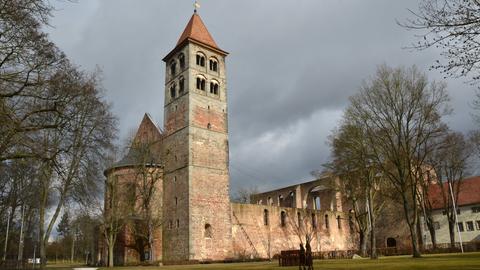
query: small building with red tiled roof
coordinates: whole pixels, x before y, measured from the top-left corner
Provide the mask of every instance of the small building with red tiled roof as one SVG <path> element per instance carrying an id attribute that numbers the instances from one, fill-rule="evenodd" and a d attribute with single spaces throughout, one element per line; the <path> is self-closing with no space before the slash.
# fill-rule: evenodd
<path id="1" fill-rule="evenodd" d="M 480 240 L 480 176 L 474 176 L 458 181 L 453 182 L 452 188 L 456 199 L 456 204 L 458 227 L 463 243 Z M 448 183 L 443 183 L 443 185 L 433 184 L 429 189 L 429 199 L 433 210 L 432 212 L 436 234 L 437 244 L 446 244 L 450 243 L 450 238 L 448 221 L 444 205 L 451 205 L 451 195 Z M 428 230 L 423 230 L 427 245 L 432 243 L 430 237 Z M 455 241 L 459 242 L 458 232 L 456 227 L 455 234 Z"/>

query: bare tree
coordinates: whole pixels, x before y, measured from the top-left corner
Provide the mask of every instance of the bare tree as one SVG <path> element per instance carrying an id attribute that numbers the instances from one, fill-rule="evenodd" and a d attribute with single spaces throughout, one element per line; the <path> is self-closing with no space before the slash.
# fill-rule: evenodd
<path id="1" fill-rule="evenodd" d="M 384 200 L 378 200 L 377 196 L 382 187 L 383 182 L 379 176 L 380 171 L 374 161 L 374 152 L 363 126 L 358 125 L 361 123 L 350 120 L 346 116 L 338 129 L 330 138 L 332 162 L 325 165 L 326 168 L 339 177 L 337 186 L 351 203 L 353 208 L 353 212 L 356 220 L 360 243 L 359 246 L 363 257 L 366 255 L 367 233 L 370 237 L 370 256 L 373 260 L 378 258 L 376 251 L 376 232 L 375 228 L 376 220 L 376 215 L 382 208 Z"/>
<path id="2" fill-rule="evenodd" d="M 412 47 L 421 50 L 433 47 L 442 50 L 441 56 L 446 60 L 438 61 L 431 67 L 442 70 L 447 76 L 458 77 L 464 77 L 469 76 L 475 81 L 480 79 L 480 2 L 477 0 L 424 0 L 420 2 L 418 11 L 411 11 L 413 18 L 408 20 L 404 23 L 400 23 L 403 27 L 413 30 L 423 31 L 423 33 L 418 35 L 419 39 Z"/>
<path id="3" fill-rule="evenodd" d="M 473 152 L 473 148 L 471 144 L 471 140 L 467 140 L 462 133 L 456 132 L 448 132 L 441 140 L 441 145 L 433 152 L 429 161 L 436 173 L 435 181 L 438 186 L 437 190 L 439 190 L 441 195 L 441 202 L 436 202 L 436 205 L 440 203 L 443 207 L 449 224 L 450 241 L 452 249 L 455 245 L 455 241 L 456 219 L 453 204 L 457 202 L 458 200 L 461 189 L 462 180 L 467 172 L 469 160 L 472 156 Z M 434 198 L 429 198 L 431 204 L 433 199 Z M 453 195 L 453 201 L 452 201 L 452 193 Z"/>
<path id="4" fill-rule="evenodd" d="M 401 198 L 405 219 L 409 227 L 411 238 L 413 257 L 421 257 L 418 241 L 417 220 L 419 216 L 417 198 L 419 179 L 417 172 L 423 170 L 427 156 L 433 150 L 425 146 L 427 142 L 439 136 L 446 128 L 441 119 L 442 115 L 449 113 L 447 103 L 449 99 L 443 84 L 432 83 L 429 85 L 426 76 L 418 71 L 415 67 L 408 69 L 401 68 L 393 69 L 382 65 L 378 70 L 376 76 L 364 83 L 359 93 L 350 98 L 350 105 L 346 112 L 347 117 L 365 128 L 365 132 L 373 151 L 373 160 L 380 170 L 384 178 L 390 182 L 396 192 Z"/>
<path id="5" fill-rule="evenodd" d="M 247 204 L 251 203 L 251 196 L 258 193 L 258 189 L 256 186 L 252 186 L 250 187 L 240 187 L 232 196 L 231 201 L 237 203 Z"/>

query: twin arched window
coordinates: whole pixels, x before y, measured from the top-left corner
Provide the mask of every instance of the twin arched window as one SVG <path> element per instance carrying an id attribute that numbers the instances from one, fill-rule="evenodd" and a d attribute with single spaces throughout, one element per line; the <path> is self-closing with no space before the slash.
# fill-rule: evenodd
<path id="1" fill-rule="evenodd" d="M 219 90 L 219 86 L 218 82 L 214 81 L 211 81 L 210 84 L 210 93 L 217 95 L 218 95 L 219 91 L 217 90 Z"/>
<path id="2" fill-rule="evenodd" d="M 173 59 L 170 63 L 170 73 L 173 77 L 176 73 L 176 61 L 174 60 Z"/>
<path id="3" fill-rule="evenodd" d="M 204 77 L 200 77 L 200 76 L 196 78 L 196 88 L 200 90 L 205 90 L 205 87 L 206 81 Z"/>
<path id="4" fill-rule="evenodd" d="M 180 69 L 183 70 L 185 67 L 185 57 L 183 53 L 180 53 L 178 57 Z"/>
<path id="5" fill-rule="evenodd" d="M 176 85 L 175 83 L 171 85 L 170 90 L 170 94 L 171 98 L 175 98 L 176 96 Z"/>
<path id="6" fill-rule="evenodd" d="M 196 63 L 199 67 L 200 66 L 204 67 L 205 65 L 205 55 L 199 52 L 196 55 Z"/>
<path id="7" fill-rule="evenodd" d="M 209 61 L 209 69 L 212 71 L 217 72 L 218 70 L 218 62 L 215 58 L 211 58 Z"/>

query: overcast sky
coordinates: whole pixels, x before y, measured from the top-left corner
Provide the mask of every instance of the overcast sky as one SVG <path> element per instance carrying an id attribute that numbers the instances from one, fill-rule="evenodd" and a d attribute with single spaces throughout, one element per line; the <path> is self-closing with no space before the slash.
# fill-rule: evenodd
<path id="1" fill-rule="evenodd" d="M 416 65 L 425 71 L 431 80 L 440 80 L 443 76 L 437 71 L 429 71 L 428 67 L 439 57 L 439 51 L 429 50 L 420 52 L 402 49 L 415 41 L 414 33 L 397 26 L 396 20 L 403 21 L 410 16 L 408 9 L 417 9 L 418 1 L 414 0 L 298 0 L 294 1 L 254 0 L 201 0 L 200 15 L 219 47 L 231 53 L 227 58 L 231 184 L 233 192 L 240 187 L 257 186 L 261 191 L 311 180 L 310 171 L 320 168 L 330 158 L 327 137 L 340 119 L 344 108 L 348 105 L 348 97 L 357 91 L 363 79 L 373 75 L 378 65 L 405 66 Z M 193 12 L 193 0 L 80 0 L 76 3 L 52 0 L 57 9 L 51 22 L 52 27 L 47 30 L 56 44 L 78 65 L 91 72 L 97 65 L 103 70 L 107 98 L 119 120 L 120 137 L 124 138 L 138 127 L 145 111 L 163 128 L 164 64 L 161 59 L 173 48 Z M 446 79 L 455 114 L 447 120 L 453 130 L 466 131 L 474 128 L 471 105 L 475 89 L 460 79 Z"/>

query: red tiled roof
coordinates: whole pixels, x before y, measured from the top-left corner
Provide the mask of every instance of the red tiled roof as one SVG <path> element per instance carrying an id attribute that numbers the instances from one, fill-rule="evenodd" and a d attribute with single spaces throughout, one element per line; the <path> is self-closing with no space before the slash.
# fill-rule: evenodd
<path id="1" fill-rule="evenodd" d="M 458 206 L 476 204 L 480 203 L 480 176 L 476 176 L 468 178 L 462 180 L 460 186 L 459 197 L 457 203 Z M 433 209 L 439 209 L 444 208 L 444 203 L 443 196 L 441 188 L 438 184 L 432 184 L 429 188 L 429 197 L 431 204 L 432 202 Z M 449 184 L 445 183 L 443 185 L 446 196 L 451 196 L 449 192 L 448 185 Z M 455 186 L 454 189 L 455 192 Z"/>
<path id="2" fill-rule="evenodd" d="M 182 34 L 177 42 L 177 46 L 187 39 L 192 39 L 196 41 L 217 49 L 220 49 L 210 34 L 200 17 L 197 13 L 194 13 L 191 18 Z"/>

